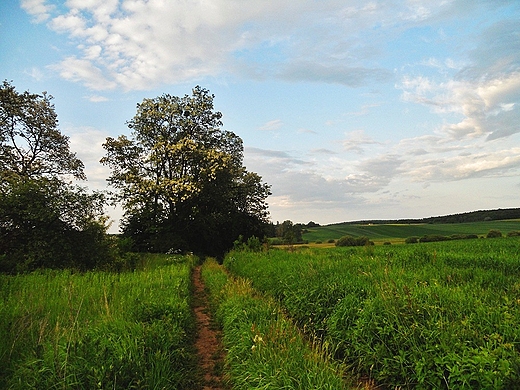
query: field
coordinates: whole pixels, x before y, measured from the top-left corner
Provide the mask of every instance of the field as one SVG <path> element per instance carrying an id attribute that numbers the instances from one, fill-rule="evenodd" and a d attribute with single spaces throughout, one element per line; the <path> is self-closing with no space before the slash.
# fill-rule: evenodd
<path id="1" fill-rule="evenodd" d="M 205 283 L 211 294 L 212 307 L 222 331 L 222 341 L 227 352 L 225 360 L 226 373 L 233 390 L 287 389 L 304 390 L 312 389 L 343 390 L 354 388 L 347 382 L 339 364 L 328 359 L 328 355 L 314 345 L 306 341 L 299 330 L 284 314 L 279 305 L 270 298 L 261 296 L 258 292 L 251 288 L 251 283 L 247 279 L 230 277 L 215 261 L 209 260 L 203 264 L 202 272 Z"/>
<path id="2" fill-rule="evenodd" d="M 392 389 L 520 389 L 520 237 L 503 237 L 398 245 L 314 248 L 305 247 L 275 248 L 262 252 L 236 251 L 228 253 L 222 266 L 208 258 L 202 268 L 202 276 L 210 296 L 210 308 L 220 329 L 225 357 L 220 365 L 226 382 L 234 389 L 286 388 L 291 389 L 353 389 L 370 382 Z M 0 275 L 0 388 L 17 389 L 57 388 L 128 389 L 202 389 L 194 342 L 196 327 L 192 306 L 193 290 L 190 276 L 198 260 L 194 256 L 143 255 L 137 269 L 129 272 L 78 272 L 45 270 L 17 276 Z M 482 236 L 494 228 L 505 233 L 519 229 L 519 221 L 449 225 L 421 225 L 425 229 L 412 235 L 477 233 Z M 396 225 L 349 226 L 380 234 L 381 242 L 409 233 Z M 336 231 L 340 237 L 348 232 Z"/>
<path id="3" fill-rule="evenodd" d="M 157 256 L 148 255 L 139 271 L 116 273 L 101 272 L 75 273 L 68 271 L 45 271 L 16 276 L 0 275 L 0 388 L 15 389 L 130 389 L 194 388 L 194 357 L 189 344 L 194 327 L 190 304 L 190 273 L 194 259 L 189 257 Z"/>
<path id="4" fill-rule="evenodd" d="M 290 252 L 276 249 L 263 253 L 231 253 L 223 263 L 233 274 L 251 280 L 253 287 L 279 302 L 294 321 L 309 337 L 318 339 L 350 370 L 391 388 L 436 389 L 507 389 L 520 388 L 520 252 L 520 239 L 512 238 L 480 239 L 421 244 L 354 248 L 306 249 Z"/>
<path id="5" fill-rule="evenodd" d="M 520 220 L 505 220 L 503 221 L 496 221 L 446 224 L 352 224 L 348 223 L 322 226 L 309 229 L 309 232 L 303 235 L 304 240 L 311 242 L 320 241 L 324 243 L 332 239 L 337 239 L 345 235 L 360 236 L 366 236 L 377 243 L 388 242 L 403 242 L 407 237 L 416 236 L 420 237 L 424 235 L 437 234 L 448 236 L 454 234 L 475 234 L 484 236 L 491 230 L 500 230 L 504 235 L 511 231 L 515 231 L 520 230 Z"/>

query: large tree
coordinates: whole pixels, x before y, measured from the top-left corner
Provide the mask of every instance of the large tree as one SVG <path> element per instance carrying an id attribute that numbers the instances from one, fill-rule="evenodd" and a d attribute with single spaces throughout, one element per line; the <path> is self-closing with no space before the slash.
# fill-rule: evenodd
<path id="1" fill-rule="evenodd" d="M 140 250 L 152 250 L 185 249 L 215 255 L 223 253 L 240 234 L 244 236 L 263 235 L 263 229 L 268 217 L 266 199 L 270 192 L 270 187 L 261 181 L 261 177 L 255 173 L 247 171 L 243 164 L 243 142 L 235 133 L 221 129 L 223 115 L 214 109 L 213 102 L 214 96 L 207 90 L 198 86 L 193 89 L 191 96 L 178 97 L 166 94 L 153 99 L 145 99 L 137 107 L 137 113 L 127 124 L 132 131 L 130 137 L 107 138 L 105 145 L 106 155 L 101 161 L 112 169 L 108 182 L 117 189 L 125 211 L 123 230 L 124 234 L 131 236 Z"/>
<path id="2" fill-rule="evenodd" d="M 0 172 L 4 175 L 26 179 L 35 179 L 43 177 L 54 178 L 64 175 L 69 174 L 79 179 L 85 179 L 83 163 L 69 150 L 69 138 L 59 132 L 57 116 L 51 102 L 52 96 L 48 96 L 45 92 L 41 95 L 33 94 L 28 92 L 18 93 L 11 83 L 4 81 L 0 89 Z"/>
<path id="3" fill-rule="evenodd" d="M 68 267 L 89 268 L 110 260 L 110 246 L 105 236 L 104 197 L 101 193 L 90 193 L 84 188 L 70 184 L 70 178 L 85 179 L 83 164 L 69 148 L 69 138 L 59 131 L 56 112 L 51 102 L 52 97 L 44 93 L 40 95 L 27 92 L 19 93 L 11 83 L 4 81 L 0 88 L 0 271 L 14 272 L 43 267 Z"/>

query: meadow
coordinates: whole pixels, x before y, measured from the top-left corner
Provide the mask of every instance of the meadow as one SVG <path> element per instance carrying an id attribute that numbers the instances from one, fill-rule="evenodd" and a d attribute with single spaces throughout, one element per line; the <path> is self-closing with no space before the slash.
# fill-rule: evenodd
<path id="1" fill-rule="evenodd" d="M 271 298 L 263 296 L 253 289 L 248 279 L 231 277 L 216 261 L 209 259 L 202 266 L 202 276 L 210 293 L 211 306 L 217 322 L 222 329 L 222 342 L 226 351 L 225 364 L 225 371 L 229 383 L 234 390 L 275 389 L 293 389 L 306 390 L 310 389 L 337 390 L 354 388 L 354 384 L 349 384 L 345 379 L 345 374 L 338 363 L 330 360 L 327 351 L 307 341 L 292 321 L 287 318 L 277 303 Z"/>
<path id="2" fill-rule="evenodd" d="M 351 248 L 304 249 L 292 251 L 272 250 L 262 253 L 234 252 L 225 257 L 224 264 L 232 274 L 250 280 L 253 288 L 277 301 L 299 328 L 311 339 L 317 340 L 350 370 L 391 388 L 430 389 L 507 389 L 520 388 L 520 239 L 514 237 L 491 239 L 479 239 L 408 245 L 374 246 Z"/>
<path id="3" fill-rule="evenodd" d="M 118 273 L 100 272 L 75 273 L 71 271 L 55 271 L 49 270 L 16 276 L 0 275 L 0 388 L 23 389 L 133 389 L 194 388 L 196 360 L 191 343 L 194 330 L 194 321 L 190 306 L 190 276 L 195 258 L 163 255 L 147 255 L 143 259 L 138 270 Z"/>
<path id="4" fill-rule="evenodd" d="M 225 256 L 223 266 L 209 258 L 203 263 L 202 276 L 210 295 L 210 306 L 222 334 L 225 381 L 234 389 L 286 388 L 291 389 L 349 389 L 373 381 L 388 388 L 413 389 L 512 389 L 520 387 L 520 236 L 398 245 L 315 248 L 291 246 L 285 249 L 273 248 L 264 252 L 234 251 Z M 134 270 L 118 272 L 85 272 L 44 270 L 22 275 L 0 275 L 0 388 L 17 389 L 195 389 L 201 386 L 194 341 L 196 329 L 192 306 L 191 273 L 198 259 L 192 256 L 143 254 Z M 456 234 L 491 228 L 500 229 L 505 233 L 518 229 L 518 220 L 509 224 L 490 223 L 472 227 L 449 225 L 459 230 L 415 233 L 420 234 Z M 391 225 L 385 234 L 397 234 Z"/>
<path id="5" fill-rule="evenodd" d="M 402 243 L 407 237 L 416 236 L 420 237 L 426 235 L 444 235 L 448 236 L 456 234 L 476 234 L 480 236 L 484 236 L 491 230 L 500 230 L 505 236 L 508 232 L 520 230 L 520 220 L 503 220 L 501 221 L 490 221 L 463 223 L 407 224 L 357 224 L 347 223 L 321 226 L 308 229 L 308 232 L 303 234 L 303 239 L 310 242 L 314 242 L 319 241 L 325 243 L 329 240 L 336 240 L 345 235 L 360 236 L 365 236 L 377 243 L 387 242 L 398 243 Z"/>

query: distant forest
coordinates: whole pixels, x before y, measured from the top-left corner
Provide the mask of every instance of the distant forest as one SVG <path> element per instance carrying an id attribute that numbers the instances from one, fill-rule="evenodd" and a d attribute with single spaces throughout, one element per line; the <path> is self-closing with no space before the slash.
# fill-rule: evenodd
<path id="1" fill-rule="evenodd" d="M 481 210 L 463 213 L 441 216 L 431 217 L 419 219 L 380 220 L 372 220 L 349 222 L 344 222 L 340 224 L 366 224 L 370 223 L 375 224 L 389 224 L 393 223 L 406 224 L 431 223 L 431 224 L 438 223 L 463 223 L 476 222 L 500 220 L 520 219 L 520 208 L 510 208 L 508 209 Z"/>

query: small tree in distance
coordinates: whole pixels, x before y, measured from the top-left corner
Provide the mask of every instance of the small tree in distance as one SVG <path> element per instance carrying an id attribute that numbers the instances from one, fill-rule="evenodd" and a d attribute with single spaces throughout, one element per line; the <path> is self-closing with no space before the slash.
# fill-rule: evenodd
<path id="1" fill-rule="evenodd" d="M 286 220 L 281 224 L 276 225 L 276 236 L 280 238 L 284 244 L 293 245 L 291 244 L 299 243 L 303 241 L 302 234 L 302 224 L 294 224 L 291 220 Z"/>

